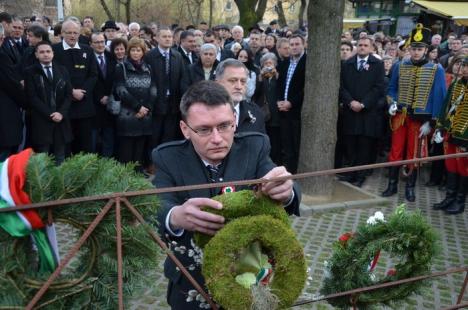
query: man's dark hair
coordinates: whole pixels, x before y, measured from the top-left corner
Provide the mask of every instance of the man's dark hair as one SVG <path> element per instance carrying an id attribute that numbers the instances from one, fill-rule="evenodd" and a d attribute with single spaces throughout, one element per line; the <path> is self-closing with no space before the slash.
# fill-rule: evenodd
<path id="1" fill-rule="evenodd" d="M 41 41 L 38 43 L 37 44 L 34 49 L 36 53 L 38 49 L 38 47 L 45 45 L 47 45 L 51 47 L 52 49 L 52 44 L 48 41 Z"/>
<path id="2" fill-rule="evenodd" d="M 234 112 L 234 108 L 230 94 L 227 91 L 223 86 L 213 81 L 200 81 L 200 82 L 193 84 L 185 93 L 182 97 L 180 104 L 180 108 L 182 120 L 187 121 L 188 111 L 191 106 L 196 103 L 201 103 L 207 106 L 211 107 L 215 107 L 224 105 L 229 104 Z"/>
<path id="3" fill-rule="evenodd" d="M 187 25 L 185 29 L 185 30 L 189 31 L 190 30 L 194 30 L 197 28 L 193 25 Z"/>
<path id="4" fill-rule="evenodd" d="M 83 22 L 85 19 L 89 19 L 93 21 L 94 21 L 94 17 L 90 16 L 86 16 L 83 18 Z"/>
<path id="5" fill-rule="evenodd" d="M 204 37 L 209 37 L 214 36 L 215 40 L 220 40 L 220 37 L 218 33 L 210 29 L 205 32 Z"/>
<path id="6" fill-rule="evenodd" d="M 9 24 L 12 23 L 12 17 L 9 13 L 5 12 L 0 12 L 0 22 L 5 22 Z"/>
<path id="7" fill-rule="evenodd" d="M 159 36 L 160 32 L 163 31 L 171 31 L 172 34 L 174 34 L 174 32 L 172 28 L 168 26 L 162 26 L 158 27 L 156 35 Z"/>
<path id="8" fill-rule="evenodd" d="M 55 24 L 53 28 L 54 36 L 59 36 L 61 33 L 63 22 L 59 22 Z"/>
<path id="9" fill-rule="evenodd" d="M 353 48 L 353 47 L 352 43 L 346 40 L 343 41 L 342 40 L 340 46 L 344 45 L 348 46 L 351 50 L 352 52 Z"/>
<path id="10" fill-rule="evenodd" d="M 300 38 L 303 44 L 305 44 L 305 40 L 303 36 L 299 34 L 295 33 L 296 34 L 292 34 L 289 38 L 289 40 L 296 38 Z"/>
<path id="11" fill-rule="evenodd" d="M 154 34 L 152 30 L 149 26 L 144 26 L 140 28 L 140 31 L 142 31 L 146 34 L 150 35 L 152 38 L 154 35 Z"/>
<path id="12" fill-rule="evenodd" d="M 208 25 L 206 21 L 202 21 L 198 24 L 203 25 Z"/>
<path id="13" fill-rule="evenodd" d="M 190 30 L 184 30 L 186 31 L 182 31 L 180 35 L 180 41 L 184 40 L 188 37 L 190 36 L 194 36 L 193 32 Z"/>
<path id="14" fill-rule="evenodd" d="M 37 24 L 33 24 L 28 27 L 27 32 L 30 32 L 33 36 L 37 38 L 41 38 L 42 41 L 49 41 L 49 35 L 46 29 L 40 25 Z"/>
<path id="15" fill-rule="evenodd" d="M 42 20 L 46 20 L 50 26 L 51 22 L 51 21 L 49 17 L 45 16 L 44 17 L 43 15 Z"/>

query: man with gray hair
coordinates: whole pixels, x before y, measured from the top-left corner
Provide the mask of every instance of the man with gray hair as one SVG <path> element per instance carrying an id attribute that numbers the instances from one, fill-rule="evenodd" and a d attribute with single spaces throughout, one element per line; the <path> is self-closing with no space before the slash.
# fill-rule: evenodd
<path id="1" fill-rule="evenodd" d="M 234 106 L 236 114 L 236 118 L 237 132 L 253 131 L 256 132 L 266 133 L 264 117 L 258 105 L 245 100 L 247 90 L 248 70 L 243 63 L 235 59 L 227 59 L 218 64 L 215 75 L 216 75 L 216 81 L 223 86 L 224 86 L 231 96 Z"/>
<path id="2" fill-rule="evenodd" d="M 93 102 L 93 92 L 98 76 L 98 70 L 96 58 L 93 49 L 87 45 L 78 43 L 81 25 L 72 19 L 67 19 L 62 26 L 62 33 L 63 41 L 54 45 L 53 44 L 54 58 L 59 64 L 65 66 L 70 76 L 72 87 L 72 101 L 69 114 L 74 138 L 72 145 L 72 153 L 86 152 L 90 153 L 93 152 L 92 133 L 94 123 L 95 109 Z"/>
<path id="3" fill-rule="evenodd" d="M 139 37 L 140 25 L 138 23 L 134 22 L 133 22 L 128 25 L 129 32 L 129 39 L 133 37 Z"/>
<path id="4" fill-rule="evenodd" d="M 244 40 L 244 30 L 241 25 L 237 25 L 233 27 L 231 31 L 232 37 L 234 41 L 233 41 L 225 46 L 225 50 L 226 49 L 230 50 L 233 43 L 238 42 L 244 49 L 248 49 L 249 47 L 248 43 Z"/>

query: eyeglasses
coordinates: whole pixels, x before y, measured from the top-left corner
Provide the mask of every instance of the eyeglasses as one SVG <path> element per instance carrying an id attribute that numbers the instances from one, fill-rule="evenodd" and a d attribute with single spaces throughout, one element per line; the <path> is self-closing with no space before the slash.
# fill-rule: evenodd
<path id="1" fill-rule="evenodd" d="M 215 127 L 217 131 L 217 132 L 223 134 L 221 133 L 226 133 L 230 131 L 230 130 L 234 128 L 234 124 L 232 122 L 228 122 L 222 123 L 221 124 L 214 127 L 204 127 L 196 129 L 194 129 L 185 122 L 188 128 L 189 128 L 194 132 L 200 136 L 205 137 L 210 136 L 213 132 Z"/>

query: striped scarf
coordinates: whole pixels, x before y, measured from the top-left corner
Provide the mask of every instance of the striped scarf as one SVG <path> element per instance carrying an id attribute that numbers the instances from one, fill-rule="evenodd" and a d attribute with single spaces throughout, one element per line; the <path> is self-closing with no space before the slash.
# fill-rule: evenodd
<path id="1" fill-rule="evenodd" d="M 46 227 L 36 210 L 24 210 L 14 212 L 0 213 L 0 227 L 2 228 L 13 237 L 20 237 L 31 236 L 37 250 L 39 258 L 39 272 L 51 272 L 56 269 L 59 259 L 58 251 L 56 241 L 55 228 L 51 225 Z M 26 182 L 26 170 L 29 159 L 32 154 L 32 149 L 27 149 L 15 155 L 10 156 L 6 161 L 0 164 L 0 208 L 13 207 L 32 203 L 28 195 L 23 189 Z"/>

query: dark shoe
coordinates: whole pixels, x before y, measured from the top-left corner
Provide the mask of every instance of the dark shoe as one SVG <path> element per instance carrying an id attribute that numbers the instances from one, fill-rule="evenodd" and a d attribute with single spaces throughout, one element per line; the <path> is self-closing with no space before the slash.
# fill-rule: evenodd
<path id="1" fill-rule="evenodd" d="M 365 182 L 365 178 L 360 178 L 356 179 L 353 183 L 352 181 L 351 184 L 357 187 L 362 187 L 363 183 Z"/>
<path id="2" fill-rule="evenodd" d="M 464 212 L 465 206 L 466 194 L 462 193 L 458 193 L 454 203 L 452 204 L 445 210 L 443 211 L 447 214 L 451 214 L 452 215 L 459 214 Z"/>
<path id="3" fill-rule="evenodd" d="M 405 195 L 406 199 L 410 202 L 414 202 L 415 200 L 415 192 L 414 190 L 417 176 L 416 171 L 413 171 L 411 175 L 409 176 L 408 177 L 406 184 L 405 191 Z"/>
<path id="4" fill-rule="evenodd" d="M 397 193 L 398 189 L 399 168 L 400 167 L 390 167 L 389 170 L 389 180 L 387 188 L 381 195 L 383 197 L 389 197 Z"/>
<path id="5" fill-rule="evenodd" d="M 406 200 L 410 201 L 408 202 L 413 202 L 415 201 L 415 197 L 414 186 L 406 186 L 405 189 L 405 194 Z"/>
<path id="6" fill-rule="evenodd" d="M 339 180 L 344 182 L 348 182 L 351 183 L 356 181 L 355 178 L 356 177 L 352 174 L 339 174 L 338 177 Z"/>
<path id="7" fill-rule="evenodd" d="M 458 175 L 454 173 L 449 173 L 447 174 L 446 187 L 446 196 L 444 200 L 440 202 L 433 205 L 432 208 L 436 210 L 443 210 L 448 208 L 452 205 L 451 204 L 455 202 L 458 186 Z"/>

